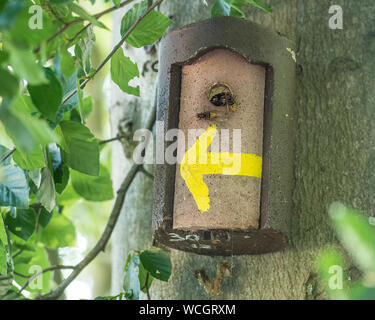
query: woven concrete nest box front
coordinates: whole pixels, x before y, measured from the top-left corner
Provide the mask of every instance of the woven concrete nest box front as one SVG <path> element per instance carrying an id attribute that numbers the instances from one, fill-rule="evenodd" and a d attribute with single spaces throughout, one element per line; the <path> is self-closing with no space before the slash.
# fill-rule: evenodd
<path id="1" fill-rule="evenodd" d="M 295 73 L 294 45 L 287 39 L 263 27 L 246 20 L 232 17 L 220 17 L 199 22 L 169 33 L 160 44 L 157 121 L 163 121 L 165 133 L 171 129 L 179 129 L 184 134 L 179 137 L 177 153 L 179 160 L 191 150 L 205 134 L 214 132 L 211 143 L 205 152 L 211 155 L 220 154 L 220 160 L 233 155 L 241 155 L 241 166 L 248 160 L 260 163 L 259 175 L 249 174 L 250 170 L 231 171 L 214 167 L 211 171 L 202 166 L 193 166 L 203 175 L 203 180 L 188 172 L 190 183 L 182 173 L 187 170 L 184 162 L 178 161 L 175 165 L 166 163 L 156 164 L 153 216 L 153 235 L 155 245 L 163 245 L 177 249 L 208 255 L 223 255 L 260 254 L 282 250 L 286 247 L 289 239 L 292 210 L 293 170 L 293 145 Z M 164 151 L 174 142 L 164 140 Z M 189 139 L 194 130 L 198 133 L 195 139 Z M 192 190 L 195 185 L 202 184 L 202 189 Z M 219 153 L 214 150 L 218 145 Z"/>

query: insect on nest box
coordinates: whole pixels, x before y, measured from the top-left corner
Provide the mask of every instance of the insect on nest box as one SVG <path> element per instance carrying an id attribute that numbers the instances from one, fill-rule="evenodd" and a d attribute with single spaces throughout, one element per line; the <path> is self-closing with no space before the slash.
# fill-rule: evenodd
<path id="1" fill-rule="evenodd" d="M 177 152 L 180 156 L 176 164 L 161 163 L 156 165 L 153 216 L 153 234 L 155 244 L 205 255 L 231 255 L 268 253 L 284 249 L 289 241 L 292 208 L 293 166 L 293 113 L 295 78 L 295 62 L 293 56 L 293 44 L 287 39 L 263 27 L 246 20 L 232 17 L 220 17 L 193 24 L 169 33 L 160 43 L 158 107 L 156 119 L 164 124 L 164 135 L 171 129 L 179 129 Z M 173 143 L 164 139 L 164 150 Z"/>

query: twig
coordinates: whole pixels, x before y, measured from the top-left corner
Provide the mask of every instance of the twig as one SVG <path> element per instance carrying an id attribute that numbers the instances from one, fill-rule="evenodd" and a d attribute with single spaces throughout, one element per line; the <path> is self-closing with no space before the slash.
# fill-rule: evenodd
<path id="1" fill-rule="evenodd" d="M 126 137 L 122 135 L 118 135 L 115 137 L 107 140 L 103 140 L 99 142 L 99 146 L 100 145 L 104 144 L 109 143 Z"/>
<path id="2" fill-rule="evenodd" d="M 13 258 L 11 259 L 14 259 L 24 251 L 25 250 L 21 249 L 11 257 Z"/>
<path id="3" fill-rule="evenodd" d="M 46 40 L 46 44 L 48 44 L 56 38 L 63 33 L 69 28 L 74 25 L 79 23 L 83 21 L 83 19 L 76 19 L 64 25 L 64 27 L 60 29 L 57 33 L 53 34 L 51 37 Z M 40 51 L 41 47 L 42 46 L 38 46 L 33 52 L 35 54 L 36 54 Z"/>
<path id="4" fill-rule="evenodd" d="M 153 180 L 154 179 L 154 175 L 153 175 L 146 170 L 144 166 L 144 164 L 140 169 L 140 171 L 146 175 L 148 177 Z"/>
<path id="5" fill-rule="evenodd" d="M 120 3 L 120 5 L 118 7 L 114 6 L 99 13 L 94 15 L 95 18 L 98 19 L 107 14 L 112 12 L 129 4 L 135 0 L 127 0 Z"/>
<path id="6" fill-rule="evenodd" d="M 16 150 L 16 148 L 14 148 L 8 152 L 1 160 L 0 163 L 1 163 L 7 160 Z"/>
<path id="7" fill-rule="evenodd" d="M 82 19 L 84 18 L 79 18 L 67 23 L 65 23 L 64 27 L 63 27 L 49 38 L 48 38 L 46 42 L 47 44 L 54 40 L 57 37 L 66 31 L 70 27 L 86 20 Z M 119 7 L 114 6 L 99 13 L 94 15 L 95 18 L 98 19 L 104 15 L 108 14 L 109 13 L 127 5 L 134 1 L 135 0 L 126 0 L 119 5 Z M 35 54 L 39 52 L 41 48 L 39 45 L 34 51 Z M 87 24 L 91 26 L 91 23 Z"/>
<path id="8" fill-rule="evenodd" d="M 29 277 L 28 278 L 28 279 L 18 292 L 21 293 L 24 289 L 28 288 L 27 287 L 34 279 L 47 272 L 52 271 L 66 269 L 73 269 L 73 270 L 77 267 L 75 266 L 56 265 L 45 269 Z M 28 277 L 23 275 L 17 274 L 18 275 L 22 277 Z"/>
<path id="9" fill-rule="evenodd" d="M 75 268 L 71 274 L 59 284 L 57 288 L 44 296 L 39 297 L 39 299 L 52 300 L 59 298 L 64 291 L 70 284 L 91 261 L 94 260 L 99 253 L 104 250 L 112 234 L 114 228 L 116 224 L 125 200 L 125 197 L 130 186 L 138 171 L 143 166 L 142 162 L 141 164 L 133 164 L 121 185 L 120 189 L 118 190 L 116 200 L 110 216 L 101 237 L 95 246 L 80 263 L 75 266 Z M 156 120 L 156 103 L 154 103 L 151 113 L 145 128 L 151 131 Z"/>
<path id="10" fill-rule="evenodd" d="M 158 0 L 158 1 L 154 3 L 151 7 L 149 7 L 143 15 L 135 22 L 121 39 L 115 46 L 112 50 L 102 62 L 96 69 L 94 73 L 83 81 L 81 85 L 80 84 L 80 89 L 84 89 L 87 84 L 106 64 L 123 44 L 129 36 L 131 33 L 138 25 L 143 19 L 143 18 L 149 14 L 152 10 L 163 2 L 163 0 Z M 78 92 L 77 88 L 71 92 L 63 99 L 62 104 L 64 104 Z"/>
<path id="11" fill-rule="evenodd" d="M 91 23 L 88 24 L 79 30 L 73 37 L 74 38 L 68 39 L 68 42 L 65 47 L 68 49 L 70 48 L 72 42 L 82 33 L 91 26 Z"/>
<path id="12" fill-rule="evenodd" d="M 51 12 L 52 14 L 56 19 L 57 20 L 64 25 L 68 24 L 60 18 L 57 13 L 56 13 L 51 5 L 48 0 L 45 0 L 45 2 L 48 8 Z"/>
<path id="13" fill-rule="evenodd" d="M 14 275 L 24 278 L 28 279 L 30 276 L 24 275 L 14 271 L 14 273 L 13 271 Z"/>
<path id="14" fill-rule="evenodd" d="M 129 0 L 121 3 L 119 7 L 117 7 L 115 6 L 102 12 L 95 15 L 93 16 L 98 19 L 102 16 L 109 13 L 114 11 L 129 4 L 135 0 Z M 70 44 L 83 32 L 90 26 L 92 25 L 92 23 L 88 23 L 87 25 L 82 28 L 70 39 L 69 40 L 66 46 L 69 48 Z"/>
<path id="15" fill-rule="evenodd" d="M 89 77 L 82 82 L 79 89 L 84 89 L 88 82 L 93 79 L 96 74 L 100 71 L 127 39 L 131 33 L 145 16 L 149 14 L 155 7 L 161 4 L 164 0 L 158 0 L 155 4 L 148 8 L 146 12 L 137 20 L 119 42 L 113 49 L 110 53 L 104 60 L 97 68 L 95 72 Z M 75 89 L 67 95 L 63 100 L 61 104 L 62 105 L 64 104 L 77 93 L 78 89 Z M 118 7 L 113 7 L 113 8 L 106 10 L 99 14 L 100 16 L 110 12 L 109 10 L 113 11 Z M 0 162 L 0 163 L 6 160 L 10 155 L 16 151 L 15 147 L 8 156 L 7 154 Z M 126 5 L 134 0 L 127 0 L 120 4 L 120 7 Z M 70 24 L 66 25 L 70 27 Z"/>
<path id="16" fill-rule="evenodd" d="M 145 284 L 147 296 L 149 301 L 150 300 L 151 300 L 150 294 L 149 292 L 149 288 L 148 284 L 149 278 L 150 273 L 148 272 L 147 272 Z"/>

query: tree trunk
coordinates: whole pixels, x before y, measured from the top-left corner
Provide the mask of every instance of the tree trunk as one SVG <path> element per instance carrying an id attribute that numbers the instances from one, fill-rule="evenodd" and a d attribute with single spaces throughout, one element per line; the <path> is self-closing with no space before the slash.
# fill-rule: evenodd
<path id="1" fill-rule="evenodd" d="M 318 289 L 314 269 L 316 254 L 325 246 L 336 242 L 328 220 L 327 207 L 334 201 L 340 201 L 371 214 L 375 199 L 371 194 L 375 189 L 374 119 L 375 92 L 375 26 L 373 22 L 373 0 L 351 1 L 338 0 L 332 1 L 321 0 L 305 1 L 303 14 L 303 0 L 269 0 L 274 12 L 273 16 L 247 5 L 246 12 L 249 19 L 281 33 L 298 44 L 297 60 L 298 66 L 296 101 L 296 143 L 293 230 L 291 242 L 287 249 L 278 253 L 255 256 L 232 256 L 227 259 L 231 266 L 232 277 L 222 280 L 221 299 L 315 299 L 323 297 Z M 149 177 L 139 172 L 129 192 L 113 237 L 113 294 L 121 291 L 123 270 L 127 254 L 130 249 L 143 249 L 151 246 L 151 216 L 153 185 Z M 204 268 L 211 277 L 215 277 L 217 265 L 225 258 L 201 256 L 170 250 L 173 266 L 172 275 L 168 283 L 154 281 L 151 291 L 152 299 L 212 299 L 199 284 L 194 275 L 194 270 Z M 154 98 L 156 74 L 149 69 L 141 79 L 141 98 L 137 99 L 123 93 L 113 84 L 111 119 L 114 135 L 120 121 L 124 128 L 130 119 L 133 124 L 131 131 L 142 126 L 145 122 Z M 208 18 L 213 1 L 191 1 L 165 0 L 161 8 L 164 13 L 173 16 L 174 28 Z M 132 160 L 125 158 L 121 143 L 115 143 L 113 150 L 113 180 L 117 189 Z M 344 16 L 344 30 L 331 30 L 328 25 L 330 5 L 342 5 Z M 147 60 L 155 61 L 157 56 L 146 53 L 144 49 L 129 49 L 125 52 L 142 67 Z M 118 41 L 121 12 L 114 16 L 115 42 Z M 130 151 L 132 147 L 131 138 L 123 144 Z"/>

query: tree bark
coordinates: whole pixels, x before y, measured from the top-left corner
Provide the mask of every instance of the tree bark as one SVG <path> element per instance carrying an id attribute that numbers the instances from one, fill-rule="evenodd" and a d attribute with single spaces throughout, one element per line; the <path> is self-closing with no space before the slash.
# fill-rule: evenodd
<path id="1" fill-rule="evenodd" d="M 245 11 L 249 19 L 281 33 L 298 44 L 297 61 L 296 116 L 294 209 L 292 222 L 293 234 L 289 247 L 282 252 L 256 256 L 233 256 L 226 259 L 231 265 L 231 278 L 223 279 L 220 299 L 318 299 L 324 297 L 319 290 L 314 270 L 314 264 L 317 253 L 325 246 L 336 243 L 327 213 L 328 206 L 334 201 L 340 201 L 373 215 L 375 197 L 371 196 L 375 188 L 375 134 L 374 127 L 375 89 L 373 85 L 375 78 L 375 28 L 373 21 L 373 0 L 351 1 L 338 0 L 332 1 L 321 0 L 304 1 L 304 15 L 302 0 L 269 0 L 274 12 L 273 17 L 248 5 Z M 123 269 L 128 251 L 132 249 L 143 249 L 151 246 L 151 216 L 153 184 L 148 176 L 139 172 L 129 192 L 113 237 L 113 293 L 121 292 Z M 152 299 L 211 299 L 215 297 L 207 294 L 194 275 L 194 270 L 204 268 L 212 279 L 216 273 L 217 265 L 225 259 L 221 257 L 209 257 L 169 250 L 173 265 L 172 275 L 168 283 L 154 281 L 151 290 Z M 133 124 L 132 130 L 142 127 L 151 107 L 154 96 L 156 73 L 148 70 L 141 79 L 141 98 L 134 98 L 123 93 L 113 84 L 111 119 L 113 134 L 117 133 L 118 123 L 131 119 Z M 173 16 L 174 28 L 208 18 L 213 1 L 191 1 L 165 0 L 160 9 L 165 13 Z M 125 157 L 121 144 L 116 142 L 113 148 L 113 176 L 115 189 L 119 185 L 131 162 Z M 344 30 L 329 30 L 328 21 L 331 16 L 328 11 L 331 5 L 341 5 L 344 13 Z M 144 49 L 127 49 L 127 54 L 142 67 L 146 60 L 156 61 L 157 56 L 147 54 Z M 119 27 L 122 14 L 117 12 L 114 18 L 115 43 L 119 38 Z M 123 143 L 130 151 L 133 143 L 129 140 Z"/>

